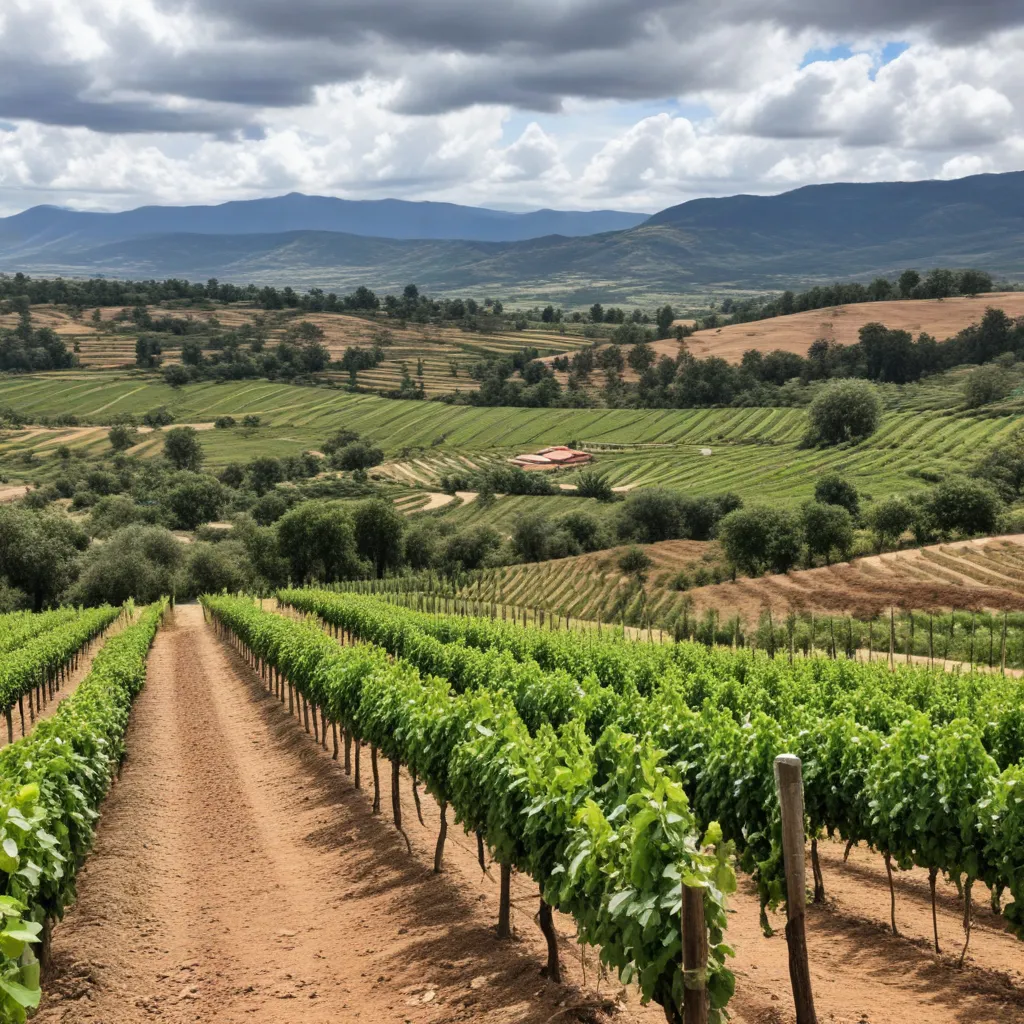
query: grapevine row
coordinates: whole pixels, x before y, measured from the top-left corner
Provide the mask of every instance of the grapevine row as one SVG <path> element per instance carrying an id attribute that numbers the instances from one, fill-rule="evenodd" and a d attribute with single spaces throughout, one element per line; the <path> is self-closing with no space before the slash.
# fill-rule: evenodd
<path id="1" fill-rule="evenodd" d="M 679 968 L 681 879 L 702 888 L 710 941 L 708 989 L 713 1020 L 719 1020 L 735 984 L 724 964 L 725 894 L 735 883 L 714 825 L 701 839 L 675 771 L 653 746 L 611 725 L 592 741 L 578 720 L 556 729 L 545 722 L 531 735 L 507 693 L 477 688 L 456 692 L 445 679 L 430 675 L 372 645 L 340 647 L 317 626 L 262 611 L 246 600 L 205 596 L 203 605 L 222 629 L 233 635 L 256 668 L 271 673 L 271 685 L 282 700 L 294 690 L 313 710 L 356 741 L 368 743 L 392 762 L 394 796 L 399 763 L 425 784 L 441 806 L 443 834 L 448 806 L 468 831 L 483 835 L 506 874 L 513 867 L 533 878 L 541 887 L 542 909 L 553 907 L 575 917 L 582 941 L 600 946 L 603 960 L 617 969 L 624 983 L 637 979 L 644 997 L 661 1003 L 671 1021 L 680 1021 L 684 986 Z M 396 824 L 400 824 L 400 805 L 395 800 Z"/>
<path id="2" fill-rule="evenodd" d="M 99 807 L 123 756 L 123 740 L 132 702 L 144 683 L 147 656 L 166 604 L 162 602 L 145 609 L 138 621 L 107 641 L 95 657 L 90 672 L 73 694 L 61 703 L 53 717 L 40 723 L 30 735 L 0 750 L 0 900 L 0 1024 L 24 1024 L 28 1012 L 39 1004 L 41 967 L 47 963 L 50 928 L 74 897 L 75 873 L 90 849 Z"/>
<path id="3" fill-rule="evenodd" d="M 35 711 L 41 710 L 42 702 L 53 697 L 54 689 L 69 669 L 77 665 L 78 656 L 85 646 L 100 634 L 122 613 L 122 609 L 109 606 L 87 609 L 68 621 L 60 623 L 52 629 L 33 637 L 5 655 L 0 666 L 0 709 L 5 715 L 8 743 L 13 741 L 13 707 L 18 706 L 24 735 L 25 729 L 24 697 L 29 696 L 29 712 L 33 713 L 32 701 L 36 702 Z"/>
<path id="4" fill-rule="evenodd" d="M 970 887 L 979 878 L 993 888 L 995 902 L 1005 888 L 1015 896 L 1005 915 L 1020 935 L 1024 933 L 1024 800 L 1016 799 L 1022 777 L 1022 682 L 995 676 L 960 676 L 917 670 L 895 672 L 855 662 L 818 660 L 789 667 L 784 661 L 685 644 L 651 646 L 619 643 L 621 649 L 649 665 L 651 657 L 662 657 L 664 672 L 658 684 L 628 700 L 630 728 L 664 748 L 677 766 L 698 821 L 719 820 L 725 837 L 737 845 L 743 867 L 757 878 L 763 902 L 774 905 L 782 896 L 781 840 L 772 766 L 778 753 L 796 753 L 804 762 L 805 796 L 817 896 L 824 895 L 815 849 L 818 835 L 839 833 L 849 842 L 866 841 L 899 867 L 922 866 L 935 878 L 940 871 Z M 439 619 L 357 597 L 317 591 L 284 591 L 279 599 L 413 660 L 441 668 L 472 660 L 466 641 L 487 635 L 487 620 Z M 491 637 L 508 637 L 515 628 L 499 624 Z M 457 638 L 447 645 L 436 640 L 439 633 Z M 626 685 L 637 677 L 625 672 Z"/>

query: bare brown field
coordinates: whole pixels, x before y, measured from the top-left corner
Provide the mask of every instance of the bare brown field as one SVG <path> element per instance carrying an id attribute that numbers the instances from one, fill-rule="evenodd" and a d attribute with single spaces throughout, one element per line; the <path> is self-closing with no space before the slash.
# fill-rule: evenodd
<path id="1" fill-rule="evenodd" d="M 697 357 L 716 356 L 737 364 L 746 350 L 774 351 L 778 349 L 803 355 L 816 339 L 829 339 L 845 345 L 857 342 L 859 329 L 870 322 L 880 322 L 890 329 L 906 330 L 915 335 L 925 331 L 942 341 L 981 319 L 987 306 L 1003 309 L 1011 317 L 1024 316 L 1024 292 L 987 293 L 975 298 L 957 297 L 940 300 L 900 300 L 852 304 L 798 313 L 750 323 L 728 325 L 721 328 L 699 331 L 686 340 L 689 350 Z M 679 344 L 673 339 L 653 343 L 659 353 L 675 358 Z"/>

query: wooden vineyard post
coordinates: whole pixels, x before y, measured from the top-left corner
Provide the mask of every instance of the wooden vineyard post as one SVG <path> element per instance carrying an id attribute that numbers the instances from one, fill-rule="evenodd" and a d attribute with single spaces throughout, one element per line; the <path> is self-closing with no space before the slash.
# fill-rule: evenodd
<path id="1" fill-rule="evenodd" d="M 683 1019 L 686 1024 L 707 1024 L 709 1009 L 707 980 L 708 943 L 704 912 L 704 888 L 682 885 L 682 935 L 683 957 Z"/>
<path id="2" fill-rule="evenodd" d="M 894 671 L 895 660 L 894 662 L 895 648 L 895 633 L 894 610 L 892 606 L 890 608 L 890 626 L 889 649 L 889 669 Z"/>
<path id="3" fill-rule="evenodd" d="M 1005 676 L 1006 670 L 1006 646 L 1007 624 L 1007 614 L 1004 610 L 1001 638 L 1000 661 L 1001 674 Z"/>
<path id="4" fill-rule="evenodd" d="M 783 852 L 787 891 L 787 923 L 785 931 L 788 946 L 790 975 L 796 1013 L 797 1024 L 817 1024 L 810 979 L 805 930 L 805 901 L 806 893 L 804 847 L 804 805 L 801 760 L 793 755 L 783 754 L 775 758 L 774 769 L 782 819 Z"/>

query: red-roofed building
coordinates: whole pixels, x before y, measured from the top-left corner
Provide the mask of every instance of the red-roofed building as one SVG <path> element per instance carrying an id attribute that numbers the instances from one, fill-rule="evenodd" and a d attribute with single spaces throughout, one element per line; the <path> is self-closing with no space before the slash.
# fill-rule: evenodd
<path id="1" fill-rule="evenodd" d="M 547 469 L 571 467 L 586 464 L 594 459 L 591 454 L 564 446 L 551 446 L 536 453 L 519 455 L 510 461 L 524 469 Z"/>

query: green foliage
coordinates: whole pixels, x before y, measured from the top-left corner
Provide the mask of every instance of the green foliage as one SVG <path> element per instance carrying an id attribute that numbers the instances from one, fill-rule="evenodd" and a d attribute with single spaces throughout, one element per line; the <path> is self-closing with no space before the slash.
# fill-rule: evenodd
<path id="1" fill-rule="evenodd" d="M 146 657 L 165 607 L 162 602 L 143 612 L 139 621 L 105 643 L 94 659 L 90 672 L 73 694 L 63 700 L 52 718 L 38 723 L 31 735 L 0 750 L 0 948 L 0 1023 L 24 1024 L 26 1012 L 39 1002 L 39 965 L 31 949 L 38 947 L 44 922 L 57 922 L 74 898 L 76 872 L 90 849 L 98 811 L 124 753 L 123 740 L 132 702 L 145 680 Z"/>
<path id="2" fill-rule="evenodd" d="M 617 970 L 624 984 L 636 979 L 644 999 L 660 1001 L 670 1019 L 680 1019 L 682 983 L 679 970 L 681 882 L 704 889 L 710 944 L 709 979 L 715 1024 L 733 990 L 733 978 L 724 965 L 725 896 L 736 884 L 717 825 L 702 835 L 697 829 L 677 771 L 654 746 L 614 725 L 602 728 L 595 719 L 596 740 L 589 738 L 582 718 L 571 716 L 558 726 L 532 701 L 547 701 L 547 686 L 524 687 L 534 668 L 523 665 L 523 687 L 491 686 L 492 673 L 454 691 L 444 679 L 422 673 L 402 657 L 390 662 L 382 649 L 366 644 L 342 648 L 314 626 L 264 613 L 245 600 L 204 598 L 208 610 L 264 662 L 272 665 L 341 727 L 406 765 L 438 799 L 448 803 L 467 830 L 481 832 L 498 860 L 533 876 L 549 904 L 577 919 L 583 941 L 600 944 L 604 961 Z M 362 618 L 368 630 L 374 629 L 372 608 Z M 532 729 L 517 709 L 520 705 L 535 720 Z"/>
<path id="3" fill-rule="evenodd" d="M 859 515 L 859 497 L 856 487 L 849 481 L 837 473 L 827 473 L 819 478 L 815 483 L 814 496 L 815 501 L 829 505 L 836 505 L 845 508 L 854 519 Z"/>
<path id="4" fill-rule="evenodd" d="M 127 424 L 117 424 L 112 427 L 108 433 L 108 439 L 113 449 L 118 452 L 127 450 L 135 445 L 138 441 L 139 437 L 138 433 L 134 428 Z"/>
<path id="5" fill-rule="evenodd" d="M 831 564 L 832 558 L 837 555 L 842 560 L 847 559 L 852 548 L 854 536 L 852 517 L 845 507 L 835 504 L 825 504 L 815 501 L 804 504 L 801 514 L 805 543 L 807 547 L 809 563 L 817 556 L 823 557 L 827 564 Z"/>
<path id="6" fill-rule="evenodd" d="M 998 364 L 986 364 L 971 371 L 963 385 L 964 404 L 968 408 L 973 409 L 999 401 L 1006 397 L 1013 387 L 1013 382 L 1007 370 Z"/>
<path id="7" fill-rule="evenodd" d="M 1024 430 L 1017 429 L 1008 438 L 1002 439 L 985 454 L 972 469 L 971 475 L 986 481 L 995 487 L 1004 501 L 1012 503 L 1024 495 Z"/>
<path id="8" fill-rule="evenodd" d="M 145 603 L 157 600 L 164 595 L 174 595 L 179 588 L 181 569 L 185 561 L 185 546 L 165 528 L 157 526 L 132 525 L 115 532 L 102 544 L 90 548 L 83 558 L 81 576 L 71 592 L 73 599 L 86 604 L 106 602 L 120 604 L 130 599 Z"/>
<path id="9" fill-rule="evenodd" d="M 405 520 L 392 501 L 385 499 L 372 499 L 356 504 L 353 515 L 353 521 L 356 549 L 359 556 L 372 564 L 376 576 L 380 577 L 385 571 L 394 569 L 401 565 L 403 557 L 403 535 L 405 527 Z"/>
<path id="10" fill-rule="evenodd" d="M 733 511 L 723 518 L 718 528 L 718 536 L 728 559 L 739 571 L 755 576 L 767 571 L 782 573 L 788 571 L 798 560 L 802 545 L 802 530 L 799 518 L 791 511 L 763 505 L 757 505 Z"/>
<path id="11" fill-rule="evenodd" d="M 177 470 L 189 470 L 193 472 L 198 472 L 204 459 L 204 454 L 196 429 L 188 426 L 174 428 L 167 433 L 164 440 L 163 451 L 166 458 Z"/>
<path id="12" fill-rule="evenodd" d="M 277 535 L 280 554 L 289 564 L 292 577 L 297 580 L 330 582 L 362 577 L 368 574 L 369 566 L 359 558 L 351 514 L 340 506 L 324 501 L 308 501 L 287 512 L 277 524 Z"/>
<path id="13" fill-rule="evenodd" d="M 954 476 L 943 480 L 930 492 L 927 502 L 927 513 L 935 528 L 944 536 L 956 533 L 967 536 L 994 532 L 1000 509 L 1000 501 L 995 489 L 985 482 L 965 477 Z"/>
<path id="14" fill-rule="evenodd" d="M 866 519 L 875 537 L 877 546 L 880 551 L 888 547 L 895 547 L 904 533 L 912 528 L 919 516 L 919 511 L 912 502 L 902 496 L 894 496 L 872 504 L 867 513 Z"/>
<path id="15" fill-rule="evenodd" d="M 826 386 L 813 401 L 808 411 L 809 436 L 812 441 L 828 445 L 834 445 L 848 441 L 859 441 L 868 437 L 878 429 L 882 414 L 882 404 L 875 387 L 866 381 L 852 379 L 833 382 Z"/>
<path id="16" fill-rule="evenodd" d="M 602 473 L 594 470 L 584 470 L 579 473 L 576 482 L 576 492 L 578 496 L 592 498 L 605 502 L 614 501 L 615 495 L 606 473 Z"/>

